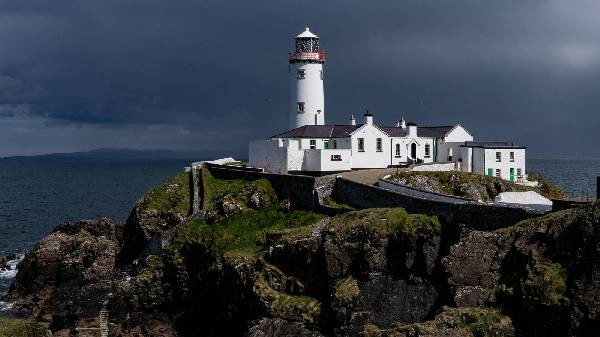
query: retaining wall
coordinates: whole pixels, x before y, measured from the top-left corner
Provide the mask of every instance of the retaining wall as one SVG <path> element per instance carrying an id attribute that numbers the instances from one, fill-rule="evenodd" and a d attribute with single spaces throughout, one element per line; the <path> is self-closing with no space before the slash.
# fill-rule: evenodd
<path id="1" fill-rule="evenodd" d="M 315 191 L 315 178 L 308 176 L 267 173 L 244 169 L 211 164 L 205 164 L 205 166 L 211 173 L 215 177 L 221 179 L 237 179 L 254 180 L 264 178 L 269 181 L 280 199 L 288 199 L 298 208 L 310 210 L 316 210 L 319 206 L 317 194 Z"/>
<path id="2" fill-rule="evenodd" d="M 489 230 L 510 226 L 520 221 L 531 218 L 540 216 L 544 213 L 514 207 L 482 204 L 467 201 L 455 202 L 444 201 L 404 194 L 382 188 L 348 180 L 344 178 L 337 178 L 334 190 L 335 199 L 356 208 L 399 207 L 405 208 L 409 213 L 422 213 L 437 216 L 449 223 L 460 223 L 476 229 Z"/>

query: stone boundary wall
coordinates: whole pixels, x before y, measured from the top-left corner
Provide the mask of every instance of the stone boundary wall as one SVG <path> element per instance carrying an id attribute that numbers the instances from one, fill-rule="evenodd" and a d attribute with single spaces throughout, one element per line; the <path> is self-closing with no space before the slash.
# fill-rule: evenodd
<path id="1" fill-rule="evenodd" d="M 343 178 L 337 178 L 334 193 L 336 200 L 357 208 L 403 207 L 410 213 L 422 213 L 436 216 L 448 222 L 464 224 L 472 228 L 484 230 L 492 230 L 513 225 L 523 220 L 544 215 L 540 212 L 516 207 L 482 204 L 467 201 L 461 202 L 449 202 L 411 195 L 407 195 L 394 191 L 353 181 Z"/>
<path id="2" fill-rule="evenodd" d="M 269 181 L 280 199 L 288 199 L 298 208 L 310 210 L 317 210 L 320 204 L 315 189 L 315 178 L 308 176 L 267 173 L 228 166 L 210 164 L 205 166 L 211 173 L 215 177 L 221 179 L 237 179 L 254 180 L 264 178 Z"/>
<path id="3" fill-rule="evenodd" d="M 464 204 L 468 202 L 476 202 L 476 200 L 466 198 L 457 196 L 450 196 L 438 193 L 415 188 L 407 186 L 394 182 L 383 179 L 379 179 L 378 186 L 390 190 L 395 191 L 404 195 L 413 197 L 439 201 L 448 203 L 457 204 Z"/>

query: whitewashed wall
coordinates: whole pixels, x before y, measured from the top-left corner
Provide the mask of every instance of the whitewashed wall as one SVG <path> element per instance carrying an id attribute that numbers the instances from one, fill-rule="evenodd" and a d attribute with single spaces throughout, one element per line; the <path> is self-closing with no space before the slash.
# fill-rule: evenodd
<path id="1" fill-rule="evenodd" d="M 321 77 L 321 71 L 323 71 L 322 64 L 312 63 L 294 63 L 290 65 L 291 100 L 290 98 L 290 128 L 293 129 L 305 125 L 315 125 L 315 115 L 318 119 L 316 124 L 321 125 L 325 124 L 324 93 L 323 81 Z M 297 102 L 305 102 L 305 108 L 303 113 L 297 113 Z M 297 72 L 301 69 L 305 70 L 305 79 L 297 79 Z M 317 110 L 321 110 L 320 114 Z"/>
<path id="2" fill-rule="evenodd" d="M 430 172 L 451 171 L 460 170 L 460 163 L 456 162 L 451 162 L 447 163 L 432 163 L 424 164 L 413 166 L 410 170 L 410 171 L 421 172 Z"/>
<path id="3" fill-rule="evenodd" d="M 277 140 L 257 140 L 259 141 L 254 141 L 249 144 L 249 166 L 263 169 L 267 172 L 283 174 L 287 172 L 287 149 L 283 147 L 281 141 Z"/>
<path id="4" fill-rule="evenodd" d="M 351 135 L 352 163 L 353 168 L 384 168 L 390 165 L 390 155 L 391 153 L 389 137 L 379 129 L 373 125 L 365 124 Z M 364 138 L 364 152 L 358 152 L 358 138 Z M 376 152 L 376 138 L 382 138 L 382 152 Z"/>
<path id="5" fill-rule="evenodd" d="M 306 165 L 305 167 L 307 171 L 319 171 L 323 172 L 342 171 L 348 171 L 352 169 L 352 159 L 351 150 L 347 149 L 331 149 L 327 150 L 304 150 L 304 156 Z M 340 161 L 331 161 L 331 155 L 339 155 L 343 159 Z"/>
<path id="6" fill-rule="evenodd" d="M 510 168 L 514 168 L 515 178 L 516 182 L 517 169 L 521 168 L 523 176 L 526 174 L 525 167 L 525 149 L 485 149 L 485 168 L 483 174 L 487 174 L 489 168 L 493 168 L 493 174 L 495 177 L 496 169 L 501 169 L 501 178 L 509 180 L 510 174 Z M 496 152 L 501 152 L 501 162 L 496 162 Z M 510 152 L 515 152 L 515 161 L 513 162 L 510 161 Z"/>
<path id="7" fill-rule="evenodd" d="M 448 161 L 449 150 L 452 149 L 453 158 L 451 159 L 454 160 L 463 159 L 463 163 L 465 160 L 465 158 L 461 158 L 462 151 L 460 146 L 465 144 L 463 142 L 469 141 L 473 141 L 473 137 L 460 125 L 458 125 L 453 129 L 444 137 L 438 141 L 437 146 L 437 152 L 436 161 L 440 162 L 444 162 Z"/>

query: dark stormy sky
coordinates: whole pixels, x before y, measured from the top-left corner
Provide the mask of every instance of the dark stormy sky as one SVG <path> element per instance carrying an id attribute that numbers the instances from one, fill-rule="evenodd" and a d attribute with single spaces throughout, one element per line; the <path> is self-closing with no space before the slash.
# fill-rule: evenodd
<path id="1" fill-rule="evenodd" d="M 160 148 L 197 151 L 220 149 L 244 156 L 250 139 L 265 138 L 287 127 L 289 93 L 286 56 L 293 39 L 307 23 L 319 37 L 328 54 L 325 83 L 327 123 L 345 123 L 351 112 L 374 111 L 376 123 L 390 125 L 401 115 L 422 125 L 464 124 L 479 140 L 511 140 L 529 146 L 529 157 L 600 157 L 598 138 L 600 126 L 600 2 L 592 0 L 500 0 L 294 1 L 116 0 L 60 1 L 0 0 L 0 156 L 77 151 L 101 147 Z"/>

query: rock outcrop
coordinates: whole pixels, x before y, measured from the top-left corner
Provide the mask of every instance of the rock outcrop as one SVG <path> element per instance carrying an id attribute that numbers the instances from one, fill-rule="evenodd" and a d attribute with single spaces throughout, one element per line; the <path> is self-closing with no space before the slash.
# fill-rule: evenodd
<path id="1" fill-rule="evenodd" d="M 124 337 L 143 336 L 245 336 L 249 337 L 328 336 L 594 336 L 600 326 L 600 204 L 584 208 L 555 213 L 496 231 L 471 230 L 459 224 L 441 223 L 433 216 L 409 214 L 402 209 L 372 209 L 352 211 L 332 217 L 295 209 L 285 200 L 278 200 L 264 185 L 245 181 L 218 181 L 220 194 L 213 194 L 200 217 L 184 217 L 185 188 L 170 180 L 139 201 L 125 226 L 105 219 L 61 225 L 26 254 L 8 297 L 59 336 L 77 336 L 81 328 L 99 327 L 103 309 L 111 335 Z M 220 200 L 227 196 L 240 204 L 242 209 L 234 212 L 219 212 Z"/>

